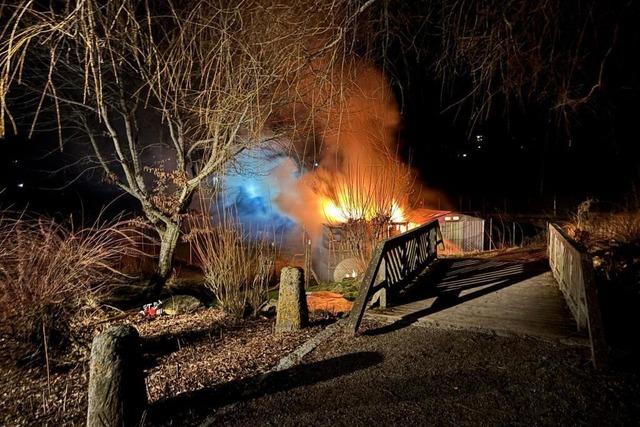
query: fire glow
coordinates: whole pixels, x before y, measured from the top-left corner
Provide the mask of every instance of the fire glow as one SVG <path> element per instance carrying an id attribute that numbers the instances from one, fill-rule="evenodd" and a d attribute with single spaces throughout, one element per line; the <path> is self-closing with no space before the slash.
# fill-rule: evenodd
<path id="1" fill-rule="evenodd" d="M 398 132 L 401 119 L 396 99 L 383 73 L 367 64 L 355 61 L 351 65 L 351 76 L 358 76 L 350 92 L 336 104 L 314 116 L 314 129 L 318 129 L 317 140 L 322 142 L 321 148 L 314 156 L 313 162 L 300 168 L 301 173 L 294 172 L 291 167 L 279 169 L 275 174 L 291 191 L 281 191 L 276 201 L 281 209 L 304 228 L 314 241 L 320 244 L 326 226 L 352 228 L 348 233 L 367 232 L 380 239 L 410 230 L 410 201 L 417 187 L 412 169 L 398 157 Z"/>
<path id="2" fill-rule="evenodd" d="M 360 207 L 355 209 L 348 207 L 343 204 L 338 204 L 329 198 L 323 196 L 321 203 L 322 213 L 327 223 L 333 224 L 359 220 L 372 221 L 378 216 L 376 210 L 372 207 Z M 389 221 L 393 223 L 401 223 L 406 222 L 404 211 L 394 199 L 389 207 Z"/>

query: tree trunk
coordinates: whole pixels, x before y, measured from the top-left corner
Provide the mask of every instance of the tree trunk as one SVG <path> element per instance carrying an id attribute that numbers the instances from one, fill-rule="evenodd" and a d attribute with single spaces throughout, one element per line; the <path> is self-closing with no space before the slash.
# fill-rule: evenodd
<path id="1" fill-rule="evenodd" d="M 157 268 L 156 272 L 152 278 L 150 283 L 154 296 L 159 295 L 162 290 L 172 271 L 174 254 L 180 234 L 181 223 L 179 220 L 175 222 L 167 224 L 164 231 L 160 232 L 160 249 Z"/>

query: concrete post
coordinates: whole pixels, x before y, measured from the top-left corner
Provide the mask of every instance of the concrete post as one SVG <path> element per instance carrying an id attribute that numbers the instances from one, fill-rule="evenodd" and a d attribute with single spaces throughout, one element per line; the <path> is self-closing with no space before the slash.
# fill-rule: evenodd
<path id="1" fill-rule="evenodd" d="M 147 404 L 147 397 L 142 365 L 142 359 L 138 332 L 134 327 L 127 325 L 111 327 L 93 340 L 91 351 L 87 422 L 87 427 L 128 426 L 138 426 Z"/>
<path id="2" fill-rule="evenodd" d="M 308 322 L 308 310 L 304 285 L 304 269 L 297 267 L 284 267 L 281 272 L 275 332 L 278 333 L 287 332 L 302 329 Z"/>

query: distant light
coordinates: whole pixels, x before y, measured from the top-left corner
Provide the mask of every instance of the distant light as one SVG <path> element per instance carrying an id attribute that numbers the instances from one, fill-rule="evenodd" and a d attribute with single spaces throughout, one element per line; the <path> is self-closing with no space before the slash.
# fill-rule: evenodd
<path id="1" fill-rule="evenodd" d="M 451 221 L 452 218 L 449 216 L 445 216 L 444 220 L 447 221 Z"/>
<path id="2" fill-rule="evenodd" d="M 461 218 L 458 216 L 453 216 L 453 220 L 456 221 L 457 221 Z"/>
<path id="3" fill-rule="evenodd" d="M 319 165 L 319 163 L 318 162 L 314 162 L 314 167 L 318 167 Z"/>
<path id="4" fill-rule="evenodd" d="M 247 193 L 250 197 L 256 197 L 258 194 L 256 186 L 253 184 L 249 184 L 245 186 L 245 189 Z"/>
<path id="5" fill-rule="evenodd" d="M 18 183 L 17 186 L 19 188 L 24 188 L 24 183 Z"/>
<path id="6" fill-rule="evenodd" d="M 481 149 L 481 145 L 478 145 L 477 148 L 480 149 Z"/>
<path id="7" fill-rule="evenodd" d="M 462 156 L 462 157 L 466 158 L 467 157 L 467 153 L 463 153 Z"/>

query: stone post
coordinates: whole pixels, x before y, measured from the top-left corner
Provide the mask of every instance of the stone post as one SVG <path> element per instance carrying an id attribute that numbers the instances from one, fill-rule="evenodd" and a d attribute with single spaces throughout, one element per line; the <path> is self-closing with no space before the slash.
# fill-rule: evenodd
<path id="1" fill-rule="evenodd" d="M 113 326 L 93 339 L 91 351 L 87 422 L 87 427 L 128 426 L 138 426 L 147 404 L 146 388 L 142 366 L 142 359 L 138 332 L 134 327 L 127 325 Z"/>
<path id="2" fill-rule="evenodd" d="M 284 267 L 281 272 L 275 332 L 278 333 L 287 332 L 302 329 L 308 322 L 308 310 L 304 285 L 304 269 L 297 267 Z"/>

